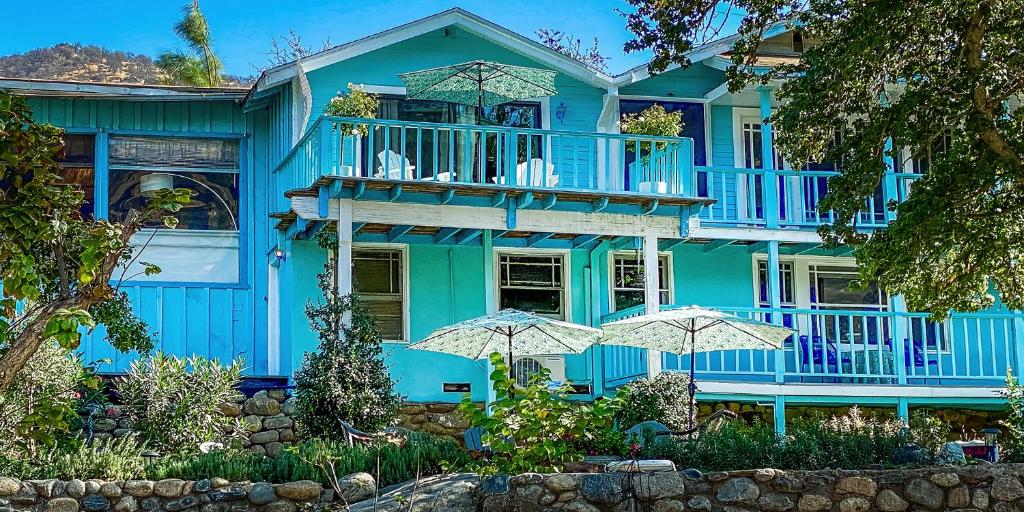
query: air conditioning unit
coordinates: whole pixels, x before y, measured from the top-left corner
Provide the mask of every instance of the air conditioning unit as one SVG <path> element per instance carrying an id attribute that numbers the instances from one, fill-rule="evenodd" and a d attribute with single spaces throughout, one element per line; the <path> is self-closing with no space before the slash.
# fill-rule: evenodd
<path id="1" fill-rule="evenodd" d="M 566 382 L 565 369 L 565 360 L 563 355 L 539 355 L 537 356 L 514 356 L 510 367 L 511 373 L 515 378 L 519 386 L 525 387 L 528 383 L 531 377 L 540 372 L 542 368 L 547 369 L 550 373 L 550 380 L 552 385 L 560 385 Z"/>

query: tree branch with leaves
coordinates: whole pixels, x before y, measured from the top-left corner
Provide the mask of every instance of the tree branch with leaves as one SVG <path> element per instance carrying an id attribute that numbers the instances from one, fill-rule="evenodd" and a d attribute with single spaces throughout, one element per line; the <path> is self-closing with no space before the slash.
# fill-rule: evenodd
<path id="1" fill-rule="evenodd" d="M 82 218 L 79 212 L 84 196 L 80 189 L 62 184 L 56 159 L 62 148 L 61 130 L 51 126 L 33 123 L 31 110 L 23 98 L 0 91 L 0 280 L 3 284 L 0 300 L 0 390 L 5 389 L 44 341 L 55 340 L 65 348 L 77 348 L 83 330 L 93 329 L 99 321 L 107 326 L 107 338 L 119 350 L 148 350 L 152 345 L 146 325 L 133 315 L 126 295 L 110 282 L 114 272 L 130 261 L 133 252 L 131 237 L 141 229 L 156 222 L 171 228 L 177 223 L 172 215 L 191 200 L 191 191 L 184 189 L 158 191 L 141 210 L 130 210 L 120 223 Z M 148 273 L 160 271 L 155 265 L 143 264 Z"/>
<path id="2" fill-rule="evenodd" d="M 928 0 L 912 2 L 849 2 L 842 0 L 781 1 L 777 0 L 684 1 L 629 0 L 636 10 L 627 14 L 627 24 L 637 37 L 626 45 L 626 50 L 653 50 L 652 72 L 661 72 L 671 65 L 691 66 L 687 53 L 722 27 L 722 14 L 731 10 L 742 17 L 728 75 L 732 92 L 751 85 L 781 83 L 776 95 L 781 105 L 771 118 L 779 151 L 795 169 L 814 161 L 842 162 L 839 174 L 829 179 L 829 191 L 818 209 L 835 214 L 835 222 L 819 231 L 828 245 L 853 244 L 862 282 L 877 281 L 888 293 L 904 295 L 910 308 L 943 317 L 951 310 L 974 311 L 993 306 L 997 297 L 1010 308 L 1024 309 L 1024 112 L 1020 108 L 1024 84 L 1024 0 Z M 897 215 L 891 224 L 868 235 L 857 227 L 859 213 L 884 183 L 888 160 L 898 172 L 916 169 L 924 171 L 903 202 L 885 205 Z M 808 44 L 796 63 L 777 66 L 768 73 L 755 72 L 752 65 L 766 33 L 779 23 L 799 31 Z"/>

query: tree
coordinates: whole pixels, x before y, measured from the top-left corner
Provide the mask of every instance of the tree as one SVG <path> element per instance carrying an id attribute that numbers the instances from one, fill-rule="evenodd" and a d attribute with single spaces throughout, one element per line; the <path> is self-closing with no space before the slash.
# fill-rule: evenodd
<path id="1" fill-rule="evenodd" d="M 747 84 L 786 80 L 777 93 L 782 105 L 770 119 L 777 132 L 777 146 L 795 169 L 810 161 L 843 162 L 840 174 L 828 180 L 830 191 L 819 207 L 834 211 L 837 220 L 820 231 L 828 244 L 853 244 L 862 282 L 874 280 L 890 293 L 904 295 L 911 310 L 928 311 L 942 319 L 951 309 L 974 311 L 994 304 L 993 288 L 1009 308 L 1024 308 L 1024 114 L 1019 107 L 1024 86 L 1024 0 L 925 0 L 913 2 L 849 2 L 842 0 L 734 0 L 721 2 L 628 0 L 637 10 L 627 15 L 628 28 L 637 36 L 625 46 L 628 51 L 653 50 L 652 72 L 664 71 L 671 63 L 688 66 L 687 52 L 722 27 L 724 10 L 734 9 L 743 13 L 728 75 L 733 92 Z M 901 170 L 911 155 L 929 156 L 926 175 L 913 184 L 906 202 L 886 206 L 899 215 L 889 226 L 868 236 L 856 230 L 856 215 L 883 181 L 888 158 Z M 750 65 L 768 27 L 787 22 L 809 43 L 796 64 L 779 66 L 769 73 L 755 76 Z"/>
<path id="2" fill-rule="evenodd" d="M 188 189 L 159 191 L 142 210 L 130 210 L 121 223 L 81 218 L 79 209 L 84 197 L 80 189 L 62 185 L 55 159 L 61 150 L 61 131 L 55 127 L 33 123 L 31 110 L 23 98 L 0 91 L 0 282 L 4 283 L 0 300 L 0 391 L 6 389 L 44 341 L 55 340 L 65 349 L 78 347 L 81 328 L 90 329 L 98 322 L 106 324 L 108 338 L 118 350 L 147 349 L 152 345 L 145 323 L 133 316 L 126 294 L 111 283 L 112 275 L 132 261 L 131 237 L 145 225 L 157 220 L 173 228 L 176 219 L 169 215 L 191 200 Z M 146 273 L 159 272 L 157 267 L 145 264 Z"/>
<path id="3" fill-rule="evenodd" d="M 278 37 L 276 36 L 271 38 L 271 48 L 266 54 L 268 58 L 268 66 L 273 67 L 290 63 L 317 52 L 330 49 L 332 45 L 330 38 L 325 39 L 318 50 L 314 51 L 312 47 L 305 44 L 299 34 L 293 29 L 289 29 L 288 34 Z M 267 68 L 257 68 L 261 71 Z"/>
<path id="4" fill-rule="evenodd" d="M 223 84 L 223 65 L 213 49 L 212 38 L 207 20 L 200 9 L 198 0 L 194 0 L 183 8 L 183 18 L 174 25 L 174 33 L 189 47 L 189 52 L 177 51 L 164 53 L 157 59 L 156 64 L 168 77 L 168 82 L 178 85 L 185 85 L 197 87 L 217 87 Z"/>
<path id="5" fill-rule="evenodd" d="M 561 31 L 550 29 L 537 29 L 536 34 L 541 43 L 548 47 L 580 62 L 595 70 L 603 72 L 607 71 L 607 64 L 609 59 L 601 54 L 598 45 L 598 38 L 594 37 L 592 46 L 588 48 L 583 48 L 581 40 Z"/>
<path id="6" fill-rule="evenodd" d="M 317 278 L 318 285 L 323 295 L 323 299 L 307 303 L 305 311 L 312 330 L 317 333 L 319 340 L 318 350 L 306 354 L 302 364 L 295 374 L 297 416 L 303 436 L 329 438 L 339 432 L 339 418 L 365 431 L 375 432 L 391 424 L 397 413 L 402 397 L 394 391 L 394 383 L 382 358 L 382 336 L 371 314 L 354 296 L 343 296 L 339 294 L 336 272 L 337 237 L 335 229 L 325 228 L 318 237 L 318 244 L 331 254 Z"/>

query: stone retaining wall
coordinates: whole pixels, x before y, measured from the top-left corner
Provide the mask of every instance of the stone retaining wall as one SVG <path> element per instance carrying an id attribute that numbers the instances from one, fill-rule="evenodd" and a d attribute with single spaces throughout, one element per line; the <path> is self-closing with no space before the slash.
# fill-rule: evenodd
<path id="1" fill-rule="evenodd" d="M 203 512 L 226 512 L 247 511 L 270 512 L 294 512 L 307 509 L 314 504 L 333 501 L 333 491 L 323 489 L 319 483 L 310 480 L 283 484 L 232 482 L 218 478 L 194 481 L 171 479 L 157 481 L 139 480 L 122 481 L 78 480 L 52 480 L 22 481 L 0 476 L 0 512 L 24 511 L 41 512 L 135 512 L 140 510 L 145 512 L 199 510 Z"/>
<path id="2" fill-rule="evenodd" d="M 397 419 L 397 426 L 411 430 L 424 432 L 453 439 L 460 445 L 464 444 L 463 433 L 470 425 L 461 413 L 457 411 L 458 404 L 433 402 L 429 403 L 409 403 L 402 404 Z"/>
<path id="3" fill-rule="evenodd" d="M 484 511 L 525 511 L 562 510 L 576 512 L 615 512 L 635 510 L 649 510 L 655 512 L 693 511 L 736 512 L 749 511 L 784 512 L 889 512 L 950 510 L 1007 512 L 1024 510 L 1024 465 L 987 465 L 880 471 L 784 471 L 768 469 L 701 475 L 695 471 L 659 473 L 633 476 L 609 473 L 591 474 L 529 474 L 510 477 L 492 477 L 481 483 L 481 506 Z"/>

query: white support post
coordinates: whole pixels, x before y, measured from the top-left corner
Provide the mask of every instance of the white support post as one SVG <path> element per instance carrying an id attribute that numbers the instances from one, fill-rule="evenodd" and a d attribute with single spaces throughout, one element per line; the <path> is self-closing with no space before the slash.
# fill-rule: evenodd
<path id="1" fill-rule="evenodd" d="M 339 203 L 339 218 L 337 222 L 337 241 L 338 245 L 337 256 L 337 276 L 338 294 L 343 297 L 351 295 L 353 291 L 352 268 L 352 244 L 353 240 L 352 219 L 352 200 L 342 199 Z M 348 326 L 351 322 L 351 314 L 346 312 L 343 322 Z"/>
<path id="2" fill-rule="evenodd" d="M 643 256 L 645 303 L 645 314 L 657 313 L 660 309 L 660 297 L 658 241 L 657 235 L 647 235 L 643 236 Z M 648 369 L 648 377 L 653 378 L 662 372 L 662 352 L 649 350 L 647 363 Z"/>

